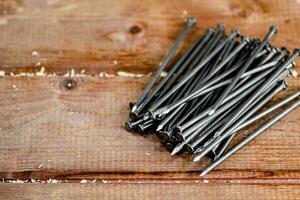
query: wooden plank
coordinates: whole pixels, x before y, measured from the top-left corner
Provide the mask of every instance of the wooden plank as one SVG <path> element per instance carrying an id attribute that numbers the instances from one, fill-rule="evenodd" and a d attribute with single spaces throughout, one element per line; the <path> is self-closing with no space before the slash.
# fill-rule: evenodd
<path id="1" fill-rule="evenodd" d="M 116 0 L 112 1 L 106 1 L 90 0 L 86 1 L 74 0 L 50 0 L 44 1 L 36 0 L 10 1 L 0 1 L 0 13 L 2 13 L 0 20 L 0 70 L 17 73 L 38 71 L 44 65 L 47 72 L 64 74 L 68 69 L 73 68 L 78 72 L 85 68 L 87 74 L 97 74 L 101 72 L 115 73 L 119 71 L 123 71 L 146 74 L 153 71 L 165 55 L 183 26 L 184 20 L 189 14 L 195 16 L 199 22 L 196 28 L 185 43 L 183 49 L 208 27 L 214 27 L 219 23 L 224 23 L 229 28 L 238 27 L 241 32 L 248 35 L 262 37 L 268 30 L 269 25 L 276 24 L 279 29 L 278 35 L 272 40 L 274 44 L 291 48 L 300 47 L 300 42 L 297 38 L 300 29 L 298 12 L 300 8 L 300 4 L 293 0 L 284 1 L 276 0 L 243 1 L 235 0 L 197 1 L 184 1 L 178 0 L 170 2 L 157 0 L 137 1 Z"/>
<path id="2" fill-rule="evenodd" d="M 149 183 L 135 184 L 120 183 L 104 184 L 82 184 L 71 183 L 67 184 L 0 184 L 0 196 L 4 199 L 22 199 L 26 200 L 37 199 L 104 199 L 146 199 L 158 199 L 173 200 L 175 196 L 178 199 L 200 199 L 204 197 L 208 200 L 213 200 L 220 199 L 221 196 L 223 200 L 240 199 L 246 200 L 257 199 L 279 199 L 283 200 L 288 199 L 294 199 L 300 196 L 300 185 L 291 185 L 283 184 L 279 185 L 275 184 L 271 185 L 247 184 L 221 184 L 199 183 L 187 184 L 183 183 L 179 184 L 167 184 L 157 183 L 153 184 Z"/>
<path id="3" fill-rule="evenodd" d="M 11 179 L 25 179 L 29 178 L 44 179 L 52 178 L 65 179 L 120 179 L 150 179 L 154 178 L 165 179 L 184 179 L 195 180 L 200 179 L 198 172 L 208 160 L 203 161 L 199 164 L 193 163 L 189 155 L 171 157 L 165 149 L 159 142 L 155 135 L 148 135 L 144 137 L 124 131 L 123 124 L 128 118 L 128 102 L 135 100 L 147 81 L 147 78 L 126 78 L 122 77 L 106 78 L 73 78 L 77 85 L 71 90 L 65 90 L 63 86 L 66 78 L 62 77 L 37 77 L 33 78 L 25 77 L 5 77 L 0 79 L 0 125 L 1 129 L 0 152 L 0 177 Z M 299 181 L 300 177 L 299 159 L 300 132 L 299 131 L 300 109 L 297 109 L 267 131 L 256 140 L 225 162 L 205 178 L 264 179 L 293 178 Z M 289 89 L 281 94 L 277 99 L 299 88 L 299 79 L 289 80 L 290 84 Z"/>

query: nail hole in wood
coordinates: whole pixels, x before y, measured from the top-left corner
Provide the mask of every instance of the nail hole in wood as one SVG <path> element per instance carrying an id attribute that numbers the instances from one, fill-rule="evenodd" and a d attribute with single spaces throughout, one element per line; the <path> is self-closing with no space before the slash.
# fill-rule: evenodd
<path id="1" fill-rule="evenodd" d="M 129 32 L 132 34 L 137 34 L 141 32 L 142 30 L 139 26 L 135 25 L 131 27 L 130 26 Z"/>
<path id="2" fill-rule="evenodd" d="M 76 86 L 77 84 L 75 80 L 71 79 L 65 79 L 62 83 L 62 85 L 64 89 L 69 91 L 73 90 Z"/>

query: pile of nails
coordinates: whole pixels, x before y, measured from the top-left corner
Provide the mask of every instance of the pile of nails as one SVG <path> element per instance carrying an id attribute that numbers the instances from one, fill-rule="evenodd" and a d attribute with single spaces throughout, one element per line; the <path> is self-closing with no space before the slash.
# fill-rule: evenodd
<path id="1" fill-rule="evenodd" d="M 277 94 L 289 86 L 284 78 L 291 76 L 295 76 L 296 72 L 292 69 L 295 65 L 295 59 L 300 52 L 297 48 L 292 54 L 285 48 L 278 49 L 270 43 L 270 38 L 278 32 L 276 26 L 271 26 L 269 31 L 263 39 L 250 39 L 246 36 L 241 36 L 236 28 L 226 35 L 224 25 L 218 25 L 216 29 L 208 29 L 206 33 L 195 41 L 183 55 L 170 66 L 167 75 L 163 77 L 159 76 L 166 68 L 182 42 L 188 30 L 195 25 L 196 21 L 193 17 L 190 17 L 168 54 L 152 77 L 143 92 L 135 103 L 130 103 L 131 111 L 129 115 L 132 120 L 125 123 L 127 131 L 134 131 L 142 133 L 155 132 L 172 155 L 187 151 L 192 154 L 194 162 L 198 162 L 205 156 L 211 157 L 213 161 L 203 169 L 200 175 L 204 175 L 213 169 L 264 131 L 300 104 L 300 91 L 296 91 L 280 101 L 266 108 L 265 105 Z M 255 122 L 265 122 L 234 145 L 230 145 L 240 130 Z M 266 122 L 262 118 L 272 113 L 270 120 Z"/>

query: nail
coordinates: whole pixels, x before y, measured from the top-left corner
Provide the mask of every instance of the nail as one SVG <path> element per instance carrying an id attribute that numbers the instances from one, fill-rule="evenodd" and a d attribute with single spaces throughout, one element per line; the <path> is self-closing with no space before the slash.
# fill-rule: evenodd
<path id="1" fill-rule="evenodd" d="M 272 119 L 265 123 L 263 125 L 256 129 L 251 133 L 244 139 L 231 149 L 220 157 L 218 159 L 208 166 L 204 168 L 200 175 L 201 176 L 203 176 L 209 172 L 224 161 L 225 160 L 231 156 L 243 147 L 270 127 L 278 121 L 300 105 L 300 100 L 298 100 L 292 104 L 286 109 L 284 111 L 280 112 L 273 117 L 272 118 Z"/>
<path id="2" fill-rule="evenodd" d="M 154 111 L 148 111 L 149 116 L 153 119 L 154 119 L 158 116 L 161 116 L 167 114 L 171 111 L 175 109 L 182 104 L 197 97 L 208 93 L 221 87 L 230 83 L 232 81 L 228 80 L 226 80 L 224 81 L 219 83 L 213 86 L 209 87 L 206 87 L 210 85 L 208 85 L 196 91 L 195 91 L 188 95 L 182 98 L 177 101 L 173 102 L 173 103 L 166 106 L 160 108 Z"/>
<path id="3" fill-rule="evenodd" d="M 182 150 L 185 145 L 195 138 L 198 134 L 198 132 L 194 132 L 201 127 L 201 129 L 205 128 L 205 125 L 209 124 L 207 123 L 213 120 L 220 114 L 230 108 L 234 105 L 239 101 L 245 97 L 251 92 L 252 92 L 251 90 L 247 90 L 237 98 L 220 108 L 215 115 L 205 118 L 201 121 L 195 125 L 191 127 L 186 131 L 178 135 L 178 137 L 176 134 L 176 138 L 178 139 L 183 139 L 183 141 L 176 146 L 172 152 L 171 156 L 172 155 L 174 155 L 178 153 Z"/>
<path id="4" fill-rule="evenodd" d="M 207 130 L 206 130 L 195 138 L 195 140 L 189 145 L 192 146 L 194 148 L 200 144 L 202 142 L 209 136 L 214 132 L 216 132 L 220 126 L 222 126 L 227 120 L 228 122 L 228 118 L 230 118 L 232 114 L 231 114 L 236 108 L 237 104 L 230 108 L 219 117 L 215 120 L 213 120 L 211 124 L 207 127 Z M 195 150 L 195 154 L 197 151 L 198 150 Z"/>
<path id="5" fill-rule="evenodd" d="M 258 110 L 262 107 L 272 98 L 281 91 L 286 88 L 287 84 L 283 81 L 282 83 L 275 87 L 276 88 L 271 91 L 271 93 L 264 96 L 257 97 L 254 102 L 255 104 L 254 108 L 251 107 L 251 102 L 252 104 L 251 98 L 246 101 L 242 104 L 240 108 L 235 115 L 233 115 L 227 123 L 226 122 L 219 131 L 215 138 L 212 138 L 211 142 L 200 152 L 194 157 L 194 162 L 198 162 L 210 151 L 214 148 L 214 146 L 218 144 L 230 135 L 231 135 L 236 128 L 237 127 L 244 122 L 250 117 Z M 236 119 L 241 116 L 243 116 L 241 117 L 236 125 L 232 126 L 231 126 L 236 120 Z M 245 115 L 241 115 L 243 114 L 249 110 L 251 108 L 251 110 Z M 263 88 L 267 88 L 269 85 L 265 86 L 265 83 Z M 228 128 L 230 129 L 226 131 L 227 132 L 224 131 Z M 275 79 L 276 83 L 279 80 Z M 247 105 L 247 107 L 244 106 Z"/>
<path id="6" fill-rule="evenodd" d="M 272 98 L 278 93 L 287 87 L 287 83 L 284 81 L 283 81 L 277 86 L 271 86 L 257 99 L 253 102 L 252 103 L 245 112 L 248 112 L 247 115 L 238 121 L 238 124 L 235 124 L 234 128 L 232 126 L 230 130 L 231 131 L 230 135 L 231 134 L 238 131 L 237 127 L 236 129 L 235 127 L 239 126 L 239 124 L 241 124 L 250 117 L 259 109 L 262 107 Z M 219 129 L 210 140 L 206 142 L 206 144 L 196 150 L 195 153 L 199 153 L 198 154 L 202 153 L 203 150 L 219 136 L 220 136 L 222 132 Z M 199 157 L 194 159 L 196 160 L 197 158 L 199 162 L 202 157 L 203 157 L 203 154 L 201 158 L 201 156 L 197 156 Z M 235 114 L 234 112 L 228 119 L 231 119 Z M 271 94 L 270 92 L 273 88 L 273 92 Z M 227 123 L 228 120 L 225 119 Z M 251 107 L 256 106 L 253 108 Z M 214 149 L 216 147 L 215 145 Z M 249 109 L 251 108 L 252 110 Z M 249 112 L 247 111 L 250 110 Z M 221 142 L 220 140 L 220 142 L 219 145 Z"/>
<path id="7" fill-rule="evenodd" d="M 290 95 L 281 101 L 277 103 L 276 103 L 270 107 L 256 115 L 247 120 L 246 122 L 236 128 L 235 131 L 238 131 L 244 128 L 254 122 L 260 119 L 286 104 L 300 96 L 300 91 L 298 91 Z M 283 82 L 283 84 L 286 84 L 285 88 L 286 86 L 287 88 L 287 83 L 285 82 Z"/>
<path id="8" fill-rule="evenodd" d="M 248 37 L 243 36 L 241 39 L 243 41 L 225 58 L 214 70 L 203 82 L 206 82 L 208 80 L 214 75 L 218 72 L 219 72 L 222 67 L 223 67 L 235 56 L 250 42 Z"/>
<path id="9" fill-rule="evenodd" d="M 220 64 L 224 59 L 225 57 L 226 59 L 228 55 L 231 51 L 232 53 L 232 50 L 234 46 L 236 43 L 236 42 L 233 38 L 230 42 L 229 40 L 228 42 L 220 53 L 220 54 L 216 60 L 211 68 L 210 73 L 215 70 L 216 66 Z"/>
<path id="10" fill-rule="evenodd" d="M 126 130 L 130 131 L 129 132 L 133 130 L 136 126 L 144 121 L 143 119 L 140 119 L 136 121 L 126 122 L 125 121 L 125 126 Z"/>
<path id="11" fill-rule="evenodd" d="M 229 41 L 233 38 L 237 36 L 240 33 L 236 30 L 233 30 L 229 36 L 223 41 L 206 57 L 186 76 L 182 79 L 179 83 L 172 87 L 172 89 L 168 92 L 155 104 L 150 107 L 149 111 L 152 112 L 156 109 L 168 98 L 176 91 L 180 88 L 190 79 L 212 59 L 226 44 Z"/>
<path id="12" fill-rule="evenodd" d="M 271 71 L 266 71 L 247 83 L 243 85 L 228 96 L 225 99 L 221 105 L 223 105 L 225 104 L 236 97 L 240 94 L 252 87 L 253 87 L 254 84 L 255 89 L 264 79 L 270 72 Z M 201 113 L 186 123 L 176 128 L 176 129 L 178 132 L 182 132 L 196 122 L 207 116 L 210 111 L 210 109 L 207 109 Z M 180 135 L 179 138 L 181 137 Z"/>
<path id="13" fill-rule="evenodd" d="M 141 133 L 145 133 L 146 130 L 154 124 L 154 121 L 152 120 L 148 120 L 150 121 L 147 121 L 142 124 L 137 125 L 137 130 Z"/>
<path id="14" fill-rule="evenodd" d="M 179 111 L 169 123 L 166 128 L 168 130 L 173 130 L 175 126 L 176 126 L 178 122 L 182 117 L 186 115 L 186 112 L 189 112 L 188 108 L 191 106 L 189 102 L 188 103 L 184 105 L 184 107 L 180 110 Z"/>
<path id="15" fill-rule="evenodd" d="M 181 117 L 180 121 L 178 121 L 178 122 L 174 129 L 178 129 L 177 132 L 182 132 L 182 130 L 180 126 L 184 121 L 194 113 L 195 113 L 196 110 L 200 108 L 199 107 L 214 93 L 209 93 L 206 95 L 198 101 L 196 105 L 192 106 L 192 109 L 187 112 L 186 114 Z"/>
<path id="16" fill-rule="evenodd" d="M 181 105 L 175 110 L 164 119 L 158 126 L 156 130 L 157 131 L 158 131 L 162 130 L 171 119 L 174 118 L 175 115 L 179 113 L 178 112 L 186 105 L 184 104 Z"/>
<path id="17" fill-rule="evenodd" d="M 248 59 L 246 63 L 239 71 L 235 76 L 232 82 L 227 86 L 225 90 L 211 108 L 209 115 L 213 115 L 214 113 L 220 105 L 226 96 L 231 92 L 233 88 L 237 83 L 241 77 L 246 71 L 256 58 L 257 54 L 264 48 L 269 41 L 270 38 L 277 32 L 277 28 L 275 26 L 271 26 L 269 32 L 265 37 L 261 44 L 255 50 L 251 55 L 249 59 Z"/>
<path id="18" fill-rule="evenodd" d="M 188 30 L 194 25 L 196 24 L 196 19 L 192 17 L 189 17 L 187 22 L 176 41 L 169 52 L 164 60 L 155 73 L 151 79 L 148 83 L 145 89 L 138 99 L 135 106 L 132 108 L 135 108 L 131 111 L 134 112 L 137 107 L 144 99 L 150 90 L 158 79 L 160 75 L 165 68 L 168 64 L 171 59 L 172 58 L 179 47 Z M 134 116 L 136 115 L 131 115 Z"/>
<path id="19" fill-rule="evenodd" d="M 178 79 L 178 78 L 186 68 L 199 52 L 201 50 L 202 52 L 203 48 L 203 47 L 210 38 L 213 35 L 214 31 L 213 29 L 208 29 L 208 30 L 203 39 L 203 41 L 202 39 L 195 50 L 194 49 L 191 55 L 181 66 L 178 71 L 174 74 L 168 83 L 163 89 L 160 93 L 157 99 L 159 99 L 153 103 L 156 104 L 160 98 L 161 99 L 166 93 L 166 92 L 170 90 L 170 89 Z"/>
<path id="20" fill-rule="evenodd" d="M 251 117 L 254 113 L 260 109 L 270 100 L 278 93 L 284 89 L 287 88 L 287 84 L 285 81 L 281 81 L 281 84 L 273 86 L 270 86 L 269 89 L 265 90 L 263 94 L 253 102 L 252 103 L 244 112 L 244 113 L 249 112 L 244 116 L 235 124 L 230 128 L 228 135 L 233 134 L 233 133 L 238 131 L 240 129 L 236 128 L 238 127 L 245 122 L 244 121 Z M 201 155 L 206 148 L 211 145 L 212 142 L 221 135 L 222 132 L 219 129 L 219 131 L 215 133 L 214 137 L 213 137 L 203 146 L 195 151 L 198 155 L 196 155 L 194 159 L 196 163 L 197 162 L 200 161 L 204 155 Z M 224 138 L 225 139 L 220 140 L 219 144 L 224 140 L 226 139 Z M 229 117 L 232 118 L 233 116 Z M 269 91 L 273 90 L 272 91 L 272 92 Z M 254 107 L 254 108 L 251 107 L 255 106 Z"/>
<path id="21" fill-rule="evenodd" d="M 194 152 L 192 153 L 197 153 L 201 147 L 199 146 L 202 142 L 206 142 L 205 139 L 209 138 L 212 134 L 212 133 L 217 131 L 218 127 L 219 129 L 223 122 L 224 121 L 219 121 L 219 123 L 214 124 L 211 128 L 207 127 L 207 130 L 204 131 L 199 134 L 193 141 L 193 142 L 186 144 L 186 149 L 192 151 Z"/>
<path id="22" fill-rule="evenodd" d="M 211 33 L 213 33 L 213 30 L 209 29 L 211 30 L 204 36 L 198 39 L 188 50 L 172 68 L 168 71 L 167 76 L 164 77 L 158 84 L 155 88 L 146 98 L 140 105 L 136 108 L 135 113 L 139 113 L 153 98 L 162 88 L 173 75 L 173 78 L 175 73 L 179 68 L 179 72 L 180 74 L 182 70 L 180 70 L 180 68 L 184 69 L 190 61 L 194 58 L 196 54 L 204 45 L 209 38 Z M 160 92 L 163 93 L 164 91 Z M 169 84 L 172 85 L 172 83 Z"/>
<path id="23" fill-rule="evenodd" d="M 236 131 L 235 133 L 234 133 L 227 138 L 226 138 L 224 143 L 222 145 L 222 142 L 218 148 L 217 148 L 215 152 L 214 161 L 218 159 L 224 152 L 234 138 L 237 133 Z"/>
<path id="24" fill-rule="evenodd" d="M 200 60 L 197 61 L 196 63 L 197 63 L 205 58 L 216 46 L 219 42 L 223 36 L 225 31 L 225 26 L 223 24 L 219 24 L 217 28 L 217 31 L 214 36 L 207 44 L 205 48 L 205 51 L 201 51 L 204 53 L 200 56 Z"/>
<path id="25" fill-rule="evenodd" d="M 166 114 L 177 107 L 179 105 L 187 101 L 197 97 L 206 93 L 211 89 L 215 89 L 219 87 L 220 85 L 224 84 L 225 84 L 225 82 L 219 83 L 221 80 L 230 74 L 241 66 L 242 66 L 243 62 L 239 62 L 232 68 L 228 70 L 212 80 L 207 83 L 198 89 L 199 90 L 194 91 L 190 94 L 176 101 L 171 104 L 160 108 L 154 111 L 152 111 L 150 110 L 148 114 L 151 118 L 155 119 L 157 117 L 155 116 Z M 219 85 L 211 86 L 214 84 L 215 84 L 218 83 Z M 208 87 L 213 86 L 210 88 Z"/>
<path id="26" fill-rule="evenodd" d="M 284 72 L 288 66 L 290 66 L 291 62 L 300 54 L 300 50 L 299 49 L 295 49 L 293 55 L 288 58 L 265 82 L 259 89 L 248 98 L 248 100 L 243 103 L 239 111 L 220 129 L 220 133 L 226 132 L 219 137 L 214 140 L 210 145 L 205 148 L 201 154 L 194 158 L 195 162 L 199 161 L 202 157 L 212 150 L 215 145 L 219 143 L 224 139 L 232 133 L 229 131 L 225 132 L 225 130 L 241 116 L 244 112 L 251 104 L 256 99 L 261 95 L 261 93 L 271 85 L 276 82 L 282 78 L 280 75 L 285 75 Z"/>

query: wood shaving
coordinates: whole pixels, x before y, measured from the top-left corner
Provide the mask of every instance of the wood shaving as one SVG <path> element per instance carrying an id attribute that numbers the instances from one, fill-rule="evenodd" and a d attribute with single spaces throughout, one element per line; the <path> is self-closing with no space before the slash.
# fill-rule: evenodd
<path id="1" fill-rule="evenodd" d="M 32 51 L 32 56 L 39 56 L 39 53 L 36 51 Z"/>
<path id="2" fill-rule="evenodd" d="M 5 71 L 0 71 L 0 77 L 4 77 L 5 75 Z"/>
<path id="3" fill-rule="evenodd" d="M 118 76 L 123 77 L 134 77 L 139 78 L 147 76 L 143 74 L 127 73 L 129 72 L 118 71 L 117 74 Z"/>
<path id="4" fill-rule="evenodd" d="M 12 87 L 15 91 L 19 90 L 19 88 L 17 88 L 17 86 L 13 84 Z"/>
<path id="5" fill-rule="evenodd" d="M 55 179 L 50 179 L 52 178 L 49 179 L 45 182 L 53 184 L 60 183 L 60 181 Z"/>
<path id="6" fill-rule="evenodd" d="M 83 179 L 79 182 L 83 184 L 87 183 L 87 180 Z"/>
<path id="7" fill-rule="evenodd" d="M 18 179 L 15 180 L 11 180 L 7 181 L 10 183 L 14 183 L 21 184 L 19 183 L 24 183 L 26 182 Z"/>

